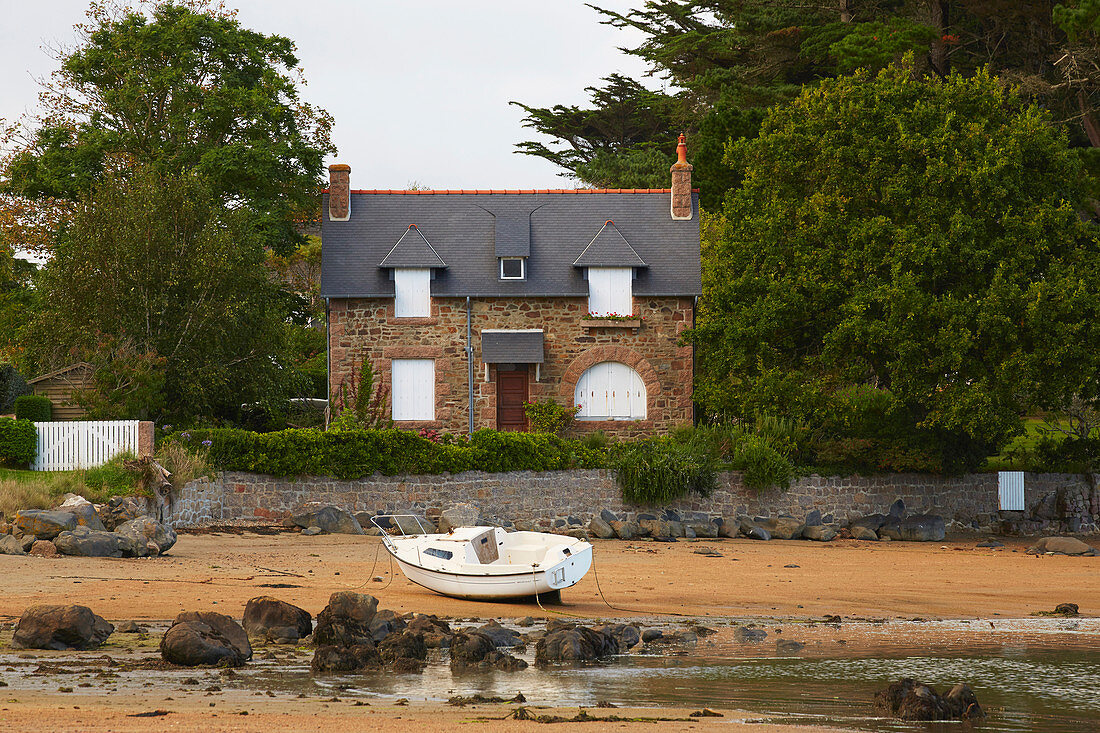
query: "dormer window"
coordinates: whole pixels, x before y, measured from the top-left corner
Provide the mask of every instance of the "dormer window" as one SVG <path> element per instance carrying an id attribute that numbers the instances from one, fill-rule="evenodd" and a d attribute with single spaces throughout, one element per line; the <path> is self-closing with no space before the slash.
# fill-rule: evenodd
<path id="1" fill-rule="evenodd" d="M 431 273 L 430 269 L 420 269 L 402 268 L 394 270 L 395 296 L 395 317 L 430 317 L 430 289 Z"/>
<path id="2" fill-rule="evenodd" d="M 500 260 L 500 280 L 526 280 L 526 258 L 520 257 L 502 257 Z"/>
<path id="3" fill-rule="evenodd" d="M 590 314 L 597 316 L 633 316 L 632 290 L 633 272 L 631 267 L 588 267 L 589 299 L 588 309 Z"/>

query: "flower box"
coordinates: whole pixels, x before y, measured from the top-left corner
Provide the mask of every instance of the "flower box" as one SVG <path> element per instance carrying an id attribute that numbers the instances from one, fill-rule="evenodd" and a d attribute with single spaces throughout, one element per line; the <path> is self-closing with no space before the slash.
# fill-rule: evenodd
<path id="1" fill-rule="evenodd" d="M 642 318 L 632 318 L 628 319 L 620 318 L 584 318 L 583 322 L 584 328 L 640 328 L 642 324 Z"/>

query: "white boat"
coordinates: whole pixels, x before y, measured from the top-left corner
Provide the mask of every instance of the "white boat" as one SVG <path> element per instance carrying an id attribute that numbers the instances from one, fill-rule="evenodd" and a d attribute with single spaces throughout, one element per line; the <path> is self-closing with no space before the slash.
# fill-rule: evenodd
<path id="1" fill-rule="evenodd" d="M 377 516 L 371 520 L 381 531 L 384 545 L 409 580 L 437 593 L 458 598 L 487 600 L 526 597 L 556 592 L 577 584 L 590 569 L 592 561 L 592 545 L 584 540 L 552 534 L 520 531 L 508 532 L 499 527 L 479 526 L 458 527 L 447 533 L 428 533 L 418 517 L 411 515 L 382 515 L 394 521 L 395 531 L 382 526 Z M 408 531 L 415 522 L 417 531 Z"/>

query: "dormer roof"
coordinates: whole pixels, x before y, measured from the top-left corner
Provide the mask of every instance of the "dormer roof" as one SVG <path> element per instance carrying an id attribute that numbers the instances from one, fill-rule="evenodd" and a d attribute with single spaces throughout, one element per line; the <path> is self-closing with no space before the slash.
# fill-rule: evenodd
<path id="1" fill-rule="evenodd" d="M 410 224 L 406 230 L 378 265 L 379 268 L 447 268 L 446 264 L 435 249 L 415 224 Z"/>
<path id="2" fill-rule="evenodd" d="M 586 247 L 572 264 L 576 267 L 647 267 L 646 264 L 618 229 L 612 220 L 607 220 Z"/>

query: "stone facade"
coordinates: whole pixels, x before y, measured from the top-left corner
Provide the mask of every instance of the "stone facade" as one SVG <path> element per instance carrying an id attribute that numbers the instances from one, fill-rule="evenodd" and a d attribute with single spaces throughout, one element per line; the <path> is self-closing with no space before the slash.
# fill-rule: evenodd
<path id="1" fill-rule="evenodd" d="M 755 492 L 744 487 L 739 473 L 721 474 L 718 489 L 706 498 L 697 497 L 657 507 L 625 505 L 613 473 L 607 470 L 575 470 L 558 472 L 467 473 L 432 476 L 376 476 L 350 481 L 319 477 L 282 478 L 248 473 L 223 473 L 214 480 L 188 483 L 175 503 L 169 522 L 175 526 L 279 520 L 309 501 L 330 503 L 352 512 L 414 513 L 436 518 L 442 510 L 460 502 L 476 505 L 484 518 L 507 527 L 524 520 L 544 529 L 587 523 L 605 508 L 623 519 L 636 518 L 637 514 L 675 512 L 685 520 L 710 520 L 718 517 L 791 515 L 800 519 L 816 508 L 831 522 L 842 523 L 866 514 L 885 511 L 900 497 L 910 513 L 929 512 L 941 515 L 957 528 L 999 529 L 1008 512 L 998 512 L 997 474 L 980 474 L 946 477 L 912 474 L 838 477 L 806 476 L 793 483 L 789 489 Z M 1042 520 L 1028 530 L 1095 532 L 1100 508 L 1100 495 L 1078 474 L 1026 474 L 1025 504 L 1040 511 L 1055 497 L 1063 519 Z"/>
<path id="2" fill-rule="evenodd" d="M 508 299 L 502 298 L 471 298 L 472 344 L 475 369 L 474 390 L 474 429 L 496 428 L 498 366 L 482 364 L 480 331 L 487 329 L 544 329 L 545 362 L 539 366 L 537 381 L 534 364 L 529 366 L 529 400 L 552 398 L 564 405 L 573 404 L 576 382 L 587 367 L 602 361 L 622 361 L 640 374 L 648 391 L 645 421 L 578 421 L 577 432 L 601 430 L 621 436 L 651 434 L 692 422 L 693 357 L 691 347 L 678 345 L 682 332 L 693 325 L 693 297 L 634 297 L 634 313 L 641 321 L 636 327 L 610 326 L 586 320 L 587 298 L 578 297 Z M 402 421 L 396 427 L 408 429 L 428 428 L 460 433 L 468 429 L 468 367 L 466 353 L 466 298 L 432 298 L 429 318 L 395 318 L 393 298 L 332 299 L 329 318 L 330 386 L 337 401 L 340 387 L 365 357 L 388 389 L 393 358 L 428 358 L 435 359 L 435 419 L 431 421 Z"/>

